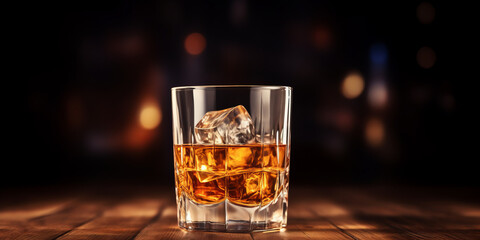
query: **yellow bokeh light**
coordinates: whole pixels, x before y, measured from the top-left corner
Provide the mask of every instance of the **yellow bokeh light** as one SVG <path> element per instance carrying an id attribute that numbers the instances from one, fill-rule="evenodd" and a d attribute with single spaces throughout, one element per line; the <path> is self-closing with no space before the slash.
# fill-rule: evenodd
<path id="1" fill-rule="evenodd" d="M 162 119 L 162 115 L 159 108 L 157 106 L 151 105 L 150 106 L 146 106 L 141 110 L 140 115 L 140 123 L 143 128 L 151 130 L 151 129 L 155 129 L 160 123 Z"/>
<path id="2" fill-rule="evenodd" d="M 341 91 L 344 96 L 349 99 L 353 99 L 357 97 L 363 92 L 365 84 L 363 78 L 360 74 L 356 73 L 350 73 L 343 81 L 341 87 Z"/>
<path id="3" fill-rule="evenodd" d="M 367 141 L 371 146 L 376 147 L 380 145 L 383 141 L 385 136 L 385 132 L 384 125 L 381 120 L 380 120 L 376 118 L 372 118 L 367 122 L 365 132 L 365 136 Z"/>

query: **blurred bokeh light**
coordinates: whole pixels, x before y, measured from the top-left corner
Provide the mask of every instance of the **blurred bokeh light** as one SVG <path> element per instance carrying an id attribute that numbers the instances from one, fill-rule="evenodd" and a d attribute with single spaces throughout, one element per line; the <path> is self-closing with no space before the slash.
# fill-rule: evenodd
<path id="1" fill-rule="evenodd" d="M 343 94 L 346 98 L 351 99 L 358 97 L 363 91 L 365 85 L 363 77 L 358 73 L 352 73 L 348 75 L 347 75 L 343 81 L 341 86 L 341 90 Z"/>
<path id="2" fill-rule="evenodd" d="M 185 40 L 185 49 L 189 54 L 193 55 L 197 55 L 201 54 L 204 50 L 206 46 L 206 40 L 204 36 L 202 34 L 198 33 L 193 33 L 189 35 L 188 35 Z"/>
<path id="3" fill-rule="evenodd" d="M 140 115 L 140 122 L 142 126 L 146 129 L 150 129 L 148 130 L 154 129 L 160 124 L 162 117 L 159 107 L 152 104 L 153 105 L 148 105 L 142 108 Z"/>
<path id="4" fill-rule="evenodd" d="M 315 47 L 319 50 L 326 50 L 331 47 L 332 41 L 332 34 L 328 27 L 324 25 L 319 25 L 321 26 L 316 27 L 314 31 L 314 43 Z"/>
<path id="5" fill-rule="evenodd" d="M 366 139 L 368 144 L 374 147 L 379 147 L 382 143 L 384 141 L 385 135 L 385 128 L 383 123 L 380 119 L 376 118 L 372 118 L 367 121 L 367 122 L 365 130 L 365 137 Z"/>
<path id="6" fill-rule="evenodd" d="M 386 64 L 388 57 L 387 47 L 382 43 L 375 43 L 377 44 L 373 44 L 370 49 L 370 59 L 373 64 L 374 65 L 379 66 L 383 66 Z"/>
<path id="7" fill-rule="evenodd" d="M 387 87 L 385 83 L 381 81 L 377 81 L 372 83 L 369 87 L 368 92 L 368 100 L 371 106 L 375 108 L 382 108 L 386 107 L 388 100 L 388 92 Z"/>
<path id="8" fill-rule="evenodd" d="M 435 17 L 435 9 L 431 3 L 427 2 L 423 2 L 419 4 L 417 8 L 417 17 L 420 23 L 424 24 L 428 24 L 432 23 Z"/>
<path id="9" fill-rule="evenodd" d="M 436 55 L 433 49 L 429 47 L 423 47 L 419 49 L 417 53 L 417 63 L 418 63 L 420 67 L 427 69 L 432 68 L 434 65 L 436 61 Z"/>
<path id="10" fill-rule="evenodd" d="M 173 169 L 170 88 L 177 86 L 231 84 L 284 85 L 293 86 L 291 168 L 292 184 L 392 183 L 456 184 L 476 184 L 479 180 L 469 150 L 476 149 L 463 133 L 472 134 L 469 113 L 475 109 L 467 91 L 476 75 L 467 73 L 476 55 L 470 50 L 479 44 L 467 35 L 477 32 L 474 21 L 463 21 L 465 4 L 439 1 L 391 2 L 292 1 L 273 4 L 243 0 L 221 1 L 214 5 L 198 1 L 73 1 L 59 3 L 39 1 L 22 2 L 17 15 L 8 22 L 15 31 L 4 35 L 15 41 L 6 47 L 15 53 L 7 60 L 15 65 L 12 69 L 15 74 L 4 77 L 6 82 L 17 82 L 20 86 L 12 96 L 7 96 L 6 106 L 13 104 L 18 113 L 4 110 L 4 115 L 15 117 L 5 127 L 13 132 L 9 137 L 6 155 L 16 156 L 14 160 L 5 161 L 4 169 L 15 174 L 4 175 L 6 185 L 54 184 L 111 181 L 138 181 L 173 186 Z"/>

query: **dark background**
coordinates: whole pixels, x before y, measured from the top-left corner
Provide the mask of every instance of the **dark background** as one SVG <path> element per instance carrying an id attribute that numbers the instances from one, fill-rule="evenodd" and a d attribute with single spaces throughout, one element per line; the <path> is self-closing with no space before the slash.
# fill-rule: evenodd
<path id="1" fill-rule="evenodd" d="M 467 35 L 475 31 L 472 22 L 463 21 L 465 5 L 432 1 L 365 2 L 325 1 L 278 1 L 269 3 L 256 1 L 235 0 L 231 1 L 111 1 L 28 2 L 5 10 L 10 16 L 7 22 L 13 31 L 5 36 L 12 42 L 3 46 L 13 53 L 7 68 L 15 73 L 2 80 L 19 85 L 14 88 L 4 87 L 5 101 L 13 110 L 4 110 L 5 127 L 7 144 L 2 159 L 2 185 L 8 187 L 108 183 L 173 185 L 173 168 L 170 87 L 185 85 L 240 84 L 288 85 L 293 87 L 291 185 L 368 184 L 445 185 L 475 186 L 479 185 L 474 128 L 477 124 L 466 114 L 479 108 L 469 106 L 468 91 L 478 74 L 467 74 L 471 46 Z M 159 125 L 151 129 L 141 128 L 139 114 L 145 101 L 153 102 L 162 117 Z M 341 89 L 343 80 L 351 73 L 360 74 L 365 84 L 360 95 L 352 99 L 345 97 Z M 198 55 L 189 54 L 185 49 L 186 39 L 191 33 L 199 33 L 205 38 L 206 46 Z"/>

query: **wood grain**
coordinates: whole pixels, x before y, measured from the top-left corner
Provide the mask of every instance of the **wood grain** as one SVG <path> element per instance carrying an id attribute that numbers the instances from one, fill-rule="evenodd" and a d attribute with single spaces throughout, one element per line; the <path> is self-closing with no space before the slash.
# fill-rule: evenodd
<path id="1" fill-rule="evenodd" d="M 240 240 L 255 239 L 433 239 L 480 239 L 480 202 L 470 189 L 455 189 L 435 191 L 428 189 L 405 189 L 401 190 L 385 188 L 311 188 L 294 190 L 290 195 L 288 226 L 285 231 L 242 233 L 193 232 L 182 230 L 177 226 L 176 209 L 173 193 L 156 189 L 143 189 L 142 191 L 156 194 L 142 194 L 131 189 L 117 188 L 123 194 L 113 195 L 108 191 L 101 194 L 94 194 L 88 197 L 77 195 L 47 198 L 25 198 L 21 201 L 2 199 L 4 205 L 0 206 L 0 239 L 59 239 L 63 240 L 126 239 L 146 240 L 161 239 L 236 239 Z"/>
<path id="2" fill-rule="evenodd" d="M 130 239 L 134 237 L 158 215 L 163 204 L 161 199 L 149 198 L 141 198 L 137 199 L 134 199 L 126 203 L 121 204 L 105 211 L 102 215 L 95 219 L 82 225 L 77 227 L 59 238 L 63 240 L 76 239 L 76 240 L 87 239 L 91 240 L 96 239 Z"/>
<path id="3" fill-rule="evenodd" d="M 414 197 L 412 198 L 403 196 L 397 192 L 388 192 L 381 194 L 380 191 L 373 191 L 354 189 L 337 191 L 328 195 L 334 201 L 345 208 L 350 213 L 343 217 L 332 217 L 332 222 L 337 222 L 338 226 L 356 238 L 361 239 L 480 239 L 480 235 L 478 235 L 478 228 L 474 227 L 479 222 L 480 218 L 474 219 L 470 218 L 474 222 L 468 222 L 469 218 L 462 217 L 452 212 L 445 214 L 443 209 L 439 208 L 435 209 L 429 200 L 424 198 L 420 201 Z M 361 228 L 354 227 L 353 229 L 347 224 L 342 223 L 346 217 L 350 223 L 363 224 Z M 453 226 L 459 222 L 463 222 L 460 228 Z M 458 201 L 454 204 L 461 207 L 462 203 Z M 425 203 L 429 203 L 429 207 L 424 206 Z M 441 208 L 445 207 L 442 203 Z M 437 195 L 434 199 L 438 199 Z M 364 229 L 371 229 L 367 231 Z"/>
<path id="4" fill-rule="evenodd" d="M 19 204 L 10 204 L 10 208 L 4 208 L 0 213 L 0 239 L 51 239 L 55 234 L 64 230 L 63 226 L 52 226 L 54 228 L 60 227 L 51 232 L 48 228 L 49 224 L 55 221 L 54 218 L 61 215 L 62 212 L 66 212 L 69 207 L 72 203 L 72 199 L 68 198 L 58 198 L 60 199 L 40 200 L 37 202 L 23 202 Z M 30 238 L 31 234 L 35 235 L 35 238 Z M 75 226 L 68 226 L 69 230 Z"/>

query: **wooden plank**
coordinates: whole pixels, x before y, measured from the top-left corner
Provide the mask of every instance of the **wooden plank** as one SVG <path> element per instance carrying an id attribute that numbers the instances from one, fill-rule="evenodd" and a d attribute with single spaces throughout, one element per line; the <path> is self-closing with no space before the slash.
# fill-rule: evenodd
<path id="1" fill-rule="evenodd" d="M 109 193 L 92 199 L 84 198 L 74 201 L 72 197 L 59 199 L 36 198 L 17 203 L 3 199 L 8 205 L 0 207 L 0 239 L 82 239 L 137 239 L 141 240 L 160 239 L 309 239 L 473 239 L 480 239 L 480 201 L 476 201 L 469 197 L 464 201 L 454 195 L 436 194 L 419 190 L 411 191 L 407 194 L 397 189 L 365 188 L 357 189 L 353 188 L 339 189 L 333 188 L 324 190 L 309 189 L 293 191 L 290 197 L 288 224 L 286 231 L 268 232 L 236 233 L 193 232 L 181 230 L 177 226 L 175 201 L 168 200 L 169 194 L 163 197 L 141 194 L 143 192 L 153 193 L 157 192 L 146 189 L 134 194 L 125 190 L 125 194 L 113 196 Z"/>
<path id="2" fill-rule="evenodd" d="M 74 201 L 70 198 L 59 198 L 57 199 L 50 199 L 48 200 L 42 199 L 38 201 L 24 202 L 20 204 L 13 204 L 8 207 L 4 208 L 0 213 L 0 239 L 14 239 L 19 237 L 29 229 L 29 220 L 39 218 L 43 216 L 47 216 L 56 212 L 61 211 Z"/>
<path id="3" fill-rule="evenodd" d="M 396 219 L 392 225 L 397 228 L 404 229 L 408 232 L 413 232 L 418 235 L 423 237 L 443 239 L 480 239 L 480 201 L 473 201 L 469 197 L 466 201 L 456 197 L 455 193 L 447 195 L 443 193 L 426 193 L 419 191 L 414 191 L 407 195 L 411 197 L 400 197 L 397 192 L 381 192 L 377 190 L 368 195 L 379 201 L 399 204 L 422 213 L 418 216 L 407 215 Z M 366 201 L 374 201 L 367 197 Z"/>
<path id="4" fill-rule="evenodd" d="M 99 215 L 102 211 L 104 204 L 93 202 L 81 202 L 75 204 L 72 206 L 53 214 L 44 216 L 27 221 L 24 225 L 24 229 L 16 239 L 36 239 L 40 240 L 44 239 L 46 240 L 55 238 L 82 224 L 91 220 Z"/>
<path id="5" fill-rule="evenodd" d="M 250 234 L 232 233 L 219 233 L 211 232 L 191 231 L 181 230 L 178 226 L 177 221 L 176 208 L 175 203 L 171 202 L 164 210 L 160 218 L 145 228 L 137 235 L 136 240 L 146 240 L 169 239 L 184 239 L 188 240 L 217 239 L 224 239 L 251 240 Z"/>
<path id="6" fill-rule="evenodd" d="M 255 232 L 251 234 L 252 238 L 257 240 L 268 239 L 279 239 L 281 240 L 286 239 L 291 239 L 295 240 L 300 239 L 309 239 L 311 238 L 306 235 L 306 233 L 302 231 L 302 230 L 295 226 L 290 226 L 292 227 L 289 227 L 285 230 L 273 232 Z"/>
<path id="7" fill-rule="evenodd" d="M 146 227 L 137 235 L 135 239 L 140 240 L 147 240 L 168 239 L 180 239 L 184 236 L 186 232 L 181 230 L 177 225 L 176 206 L 170 202 L 166 208 L 165 207 L 163 211 L 158 219 Z"/>
<path id="8" fill-rule="evenodd" d="M 356 210 L 328 199 L 332 197 L 332 193 L 327 191 L 328 192 L 317 192 L 317 194 L 312 196 L 304 205 L 306 206 L 321 219 L 324 219 L 330 223 L 342 233 L 352 239 L 407 239 L 398 235 L 398 231 L 385 226 L 373 223 L 366 222 L 355 218 Z"/>
<path id="9" fill-rule="evenodd" d="M 404 204 L 406 197 L 400 198 L 404 201 L 394 201 L 393 199 L 385 200 L 379 195 L 373 192 L 353 190 L 351 190 L 337 192 L 337 194 L 330 194 L 343 206 L 351 210 L 353 214 L 353 220 L 368 224 L 377 228 L 369 232 L 383 233 L 396 239 L 478 239 L 474 231 L 462 230 L 449 230 L 445 228 L 445 222 L 438 218 L 438 212 L 429 212 L 420 207 Z M 353 229 L 339 225 L 344 230 L 357 238 L 366 237 L 359 235 L 359 230 Z M 414 202 L 419 205 L 419 200 Z M 338 221 L 338 219 L 334 219 L 331 221 Z"/>
<path id="10" fill-rule="evenodd" d="M 288 224 L 287 225 L 287 229 L 282 231 L 272 232 L 255 232 L 251 234 L 253 239 L 311 239 L 306 234 L 300 227 L 307 222 L 304 220 L 314 216 L 309 212 L 300 207 L 295 211 L 293 210 L 296 208 L 294 204 L 290 202 L 289 211 L 288 210 L 289 215 L 287 219 Z M 314 219 L 309 219 L 312 220 Z"/>
<path id="11" fill-rule="evenodd" d="M 287 226 L 287 233 L 293 230 L 298 230 L 305 234 L 309 239 L 348 239 L 348 240 L 352 239 L 351 237 L 341 231 L 329 222 L 323 219 L 317 219 L 319 220 L 314 220 L 299 222 L 294 221 L 292 225 Z"/>
<path id="12" fill-rule="evenodd" d="M 252 239 L 252 237 L 255 239 L 310 239 L 311 237 L 307 236 L 301 228 L 300 230 L 300 226 L 308 226 L 300 222 L 301 220 L 295 220 L 302 218 L 297 214 L 303 211 L 297 211 L 291 216 L 292 220 L 286 231 L 282 232 L 278 231 L 274 232 L 255 232 L 251 234 L 245 233 L 218 233 L 212 232 L 190 231 L 181 230 L 177 225 L 176 208 L 174 203 L 171 203 L 164 211 L 159 219 L 142 230 L 135 239 L 142 240 L 165 239 L 223 239 Z M 324 238 L 321 237 L 316 239 L 326 239 L 330 236 L 336 239 L 344 239 L 341 234 L 339 235 L 338 230 L 323 220 L 323 223 L 327 226 L 316 228 L 306 229 L 309 233 L 315 237 L 315 234 L 324 234 Z M 310 222 L 310 224 L 315 224 L 314 222 Z M 331 233 L 333 229 L 334 234 Z"/>
<path id="13" fill-rule="evenodd" d="M 0 211 L 0 220 L 5 221 L 22 221 L 41 216 L 53 213 L 63 208 L 72 202 L 72 199 L 63 199 L 61 200 L 55 200 L 44 202 L 30 202 L 24 205 L 17 206 Z"/>
<path id="14" fill-rule="evenodd" d="M 98 239 L 106 240 L 111 239 L 132 239 L 153 219 L 159 214 L 160 207 L 162 206 L 163 200 L 156 198 L 137 198 L 125 203 L 121 204 L 111 209 L 106 210 L 103 215 L 89 222 L 78 227 L 58 238 L 63 240 L 72 239 L 78 240 L 87 239 L 91 240 Z"/>
<path id="15" fill-rule="evenodd" d="M 142 230 L 135 239 L 141 240 L 162 239 L 239 239 L 326 239 L 351 239 L 325 220 L 319 219 L 310 211 L 300 204 L 295 204 L 295 200 L 290 206 L 289 223 L 286 231 L 262 232 L 255 232 L 250 234 L 240 233 L 223 233 L 186 231 L 181 229 L 177 226 L 176 207 L 174 202 L 170 202 L 168 206 L 164 211 L 159 219 Z"/>
<path id="16" fill-rule="evenodd" d="M 299 191 L 296 197 L 292 193 L 291 201 L 289 205 L 288 216 L 288 223 L 287 228 L 285 231 L 265 233 L 259 232 L 253 233 L 252 235 L 254 239 L 353 239 L 342 232 L 328 221 L 316 215 L 309 207 L 312 203 L 316 202 L 316 199 L 312 199 L 305 196 L 306 192 L 303 193 Z"/>

